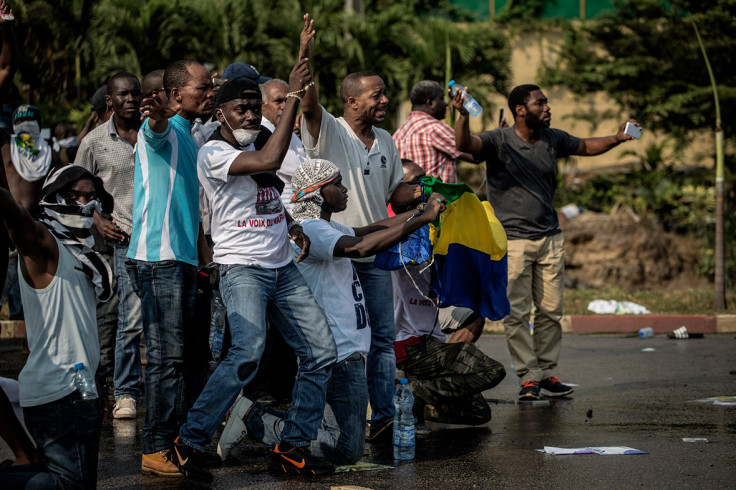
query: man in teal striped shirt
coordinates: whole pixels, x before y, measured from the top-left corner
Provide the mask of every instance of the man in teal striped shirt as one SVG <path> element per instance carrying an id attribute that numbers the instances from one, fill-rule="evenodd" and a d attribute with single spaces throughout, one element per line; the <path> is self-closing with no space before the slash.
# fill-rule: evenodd
<path id="1" fill-rule="evenodd" d="M 134 185 L 133 226 L 126 265 L 134 289 L 141 299 L 143 327 L 147 350 L 145 385 L 146 418 L 142 434 L 143 446 L 142 473 L 174 477 L 182 476 L 171 460 L 170 448 L 186 409 L 179 401 L 183 388 L 183 373 L 184 337 L 194 329 L 197 259 L 205 263 L 211 262 L 211 255 L 204 242 L 198 206 L 198 181 L 196 167 L 198 147 L 191 135 L 192 125 L 197 118 L 208 119 L 214 110 L 214 94 L 210 73 L 200 63 L 193 61 L 177 61 L 168 66 L 164 74 L 164 88 L 168 98 L 168 105 L 156 96 L 144 99 L 141 108 L 145 120 L 139 132 L 136 153 Z"/>

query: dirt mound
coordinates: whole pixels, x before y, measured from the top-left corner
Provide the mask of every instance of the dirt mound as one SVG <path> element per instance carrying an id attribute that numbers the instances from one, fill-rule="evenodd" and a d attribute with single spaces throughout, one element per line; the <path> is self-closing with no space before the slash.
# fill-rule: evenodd
<path id="1" fill-rule="evenodd" d="M 592 287 L 617 286 L 630 290 L 680 288 L 708 288 L 707 281 L 695 273 L 702 244 L 693 238 L 680 236 L 664 231 L 661 226 L 646 219 L 638 217 L 629 210 L 624 209 L 612 214 L 584 213 L 569 221 L 561 220 L 566 240 L 565 259 L 567 285 Z"/>

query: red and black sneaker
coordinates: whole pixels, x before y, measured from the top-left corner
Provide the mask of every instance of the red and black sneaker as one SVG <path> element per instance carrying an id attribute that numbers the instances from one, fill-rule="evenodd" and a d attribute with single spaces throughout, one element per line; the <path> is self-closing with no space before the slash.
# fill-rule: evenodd
<path id="1" fill-rule="evenodd" d="M 568 395 L 574 391 L 573 388 L 560 382 L 560 380 L 555 376 L 550 376 L 540 382 L 541 394 L 548 397 L 562 397 Z"/>
<path id="2" fill-rule="evenodd" d="M 205 452 L 197 450 L 185 444 L 177 437 L 173 445 L 173 462 L 182 474 L 191 479 L 208 483 L 212 482 L 213 476 L 209 469 L 211 457 L 207 457 Z"/>
<path id="3" fill-rule="evenodd" d="M 540 382 L 538 381 L 530 380 L 522 383 L 522 387 L 519 393 L 519 401 L 534 401 L 540 399 Z"/>
<path id="4" fill-rule="evenodd" d="M 282 441 L 274 447 L 269 466 L 270 471 L 277 474 L 291 474 L 309 476 L 325 476 L 333 474 L 335 470 L 335 466 L 324 458 L 320 458 L 312 455 L 307 447 L 295 447 L 286 441 Z"/>

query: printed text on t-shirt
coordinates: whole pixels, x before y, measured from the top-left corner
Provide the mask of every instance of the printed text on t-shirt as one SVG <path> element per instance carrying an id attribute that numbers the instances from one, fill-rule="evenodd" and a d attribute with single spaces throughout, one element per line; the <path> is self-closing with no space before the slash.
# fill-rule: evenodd
<path id="1" fill-rule="evenodd" d="M 270 218 L 266 219 L 262 218 L 258 218 L 243 220 L 238 220 L 237 225 L 239 227 L 269 227 L 280 223 L 285 219 L 285 215 L 283 213 L 275 218 Z"/>

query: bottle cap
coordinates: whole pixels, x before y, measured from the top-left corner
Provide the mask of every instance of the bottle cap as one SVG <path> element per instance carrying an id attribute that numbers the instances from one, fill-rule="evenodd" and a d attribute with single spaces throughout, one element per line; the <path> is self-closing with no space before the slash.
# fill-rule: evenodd
<path id="1" fill-rule="evenodd" d="M 406 378 L 401 378 L 400 380 L 400 384 L 405 385 L 403 384 L 408 384 L 408 379 Z"/>
<path id="2" fill-rule="evenodd" d="M 78 371 L 84 369 L 84 364 L 82 363 L 78 363 L 74 365 L 75 372 L 76 371 Z"/>
<path id="3" fill-rule="evenodd" d="M 453 80 L 452 79 L 449 83 L 450 88 L 451 87 L 455 84 L 457 83 Z"/>

